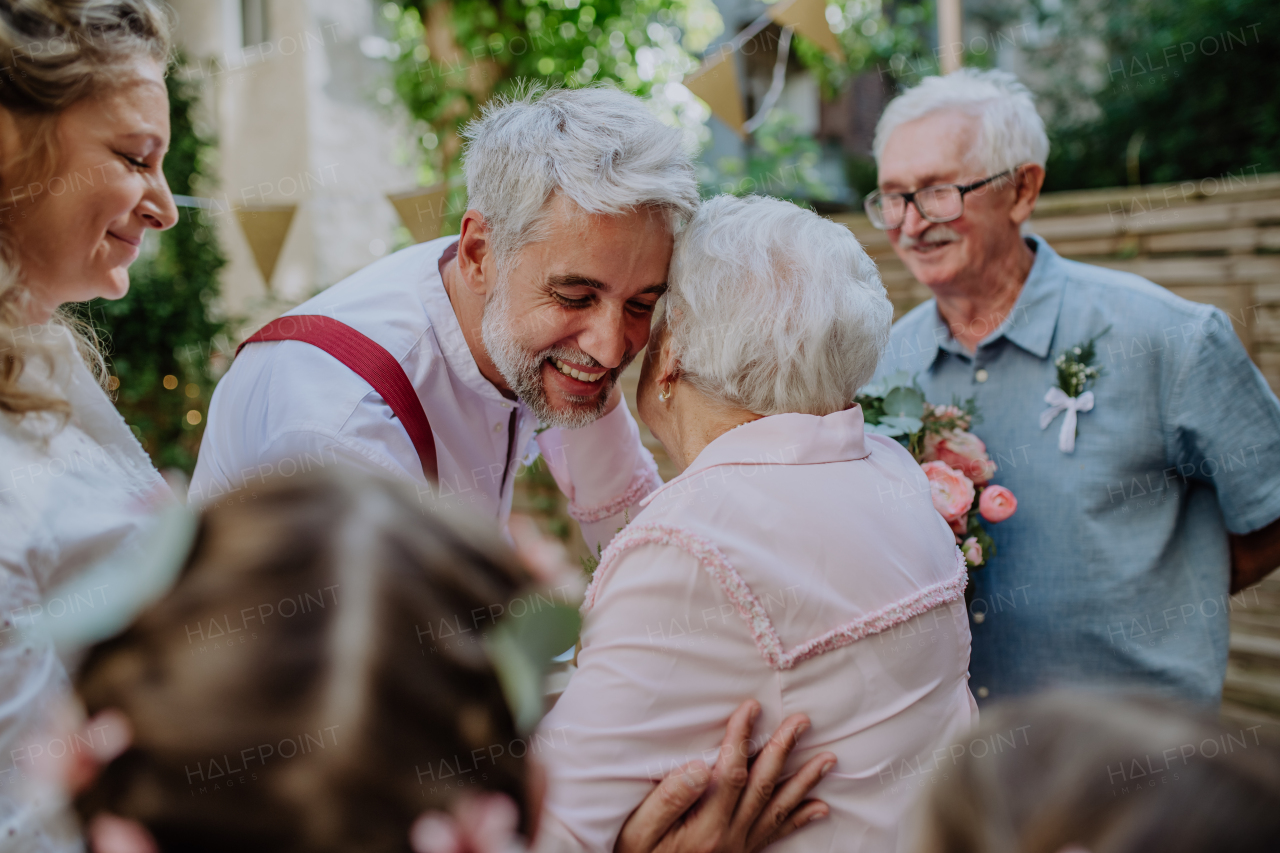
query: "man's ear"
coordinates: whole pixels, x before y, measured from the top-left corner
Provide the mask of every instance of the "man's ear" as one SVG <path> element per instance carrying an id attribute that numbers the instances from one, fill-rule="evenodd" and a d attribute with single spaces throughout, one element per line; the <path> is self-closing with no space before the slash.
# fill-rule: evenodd
<path id="1" fill-rule="evenodd" d="M 474 294 L 482 297 L 488 295 L 492 282 L 496 280 L 496 270 L 488 228 L 483 216 L 477 210 L 469 209 L 464 215 L 461 224 L 456 264 L 459 274 L 465 287 Z"/>
<path id="2" fill-rule="evenodd" d="M 1014 176 L 1015 186 L 1015 201 L 1010 213 L 1011 221 L 1020 226 L 1030 218 L 1033 212 L 1041 190 L 1046 175 L 1044 167 L 1037 164 L 1024 164 L 1018 168 Z"/>

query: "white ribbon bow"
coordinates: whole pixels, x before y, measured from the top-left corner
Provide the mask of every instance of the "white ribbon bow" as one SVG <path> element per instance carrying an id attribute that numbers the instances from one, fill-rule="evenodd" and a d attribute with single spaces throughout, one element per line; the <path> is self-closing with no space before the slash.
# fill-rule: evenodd
<path id="1" fill-rule="evenodd" d="M 1058 447 L 1063 453 L 1072 453 L 1074 449 L 1077 424 L 1077 413 L 1090 411 L 1094 406 L 1094 396 L 1092 391 L 1086 391 L 1078 397 L 1070 397 L 1060 388 L 1055 386 L 1049 389 L 1044 399 L 1050 407 L 1040 414 L 1040 428 L 1045 430 L 1059 414 L 1065 410 L 1066 414 L 1059 435 Z"/>

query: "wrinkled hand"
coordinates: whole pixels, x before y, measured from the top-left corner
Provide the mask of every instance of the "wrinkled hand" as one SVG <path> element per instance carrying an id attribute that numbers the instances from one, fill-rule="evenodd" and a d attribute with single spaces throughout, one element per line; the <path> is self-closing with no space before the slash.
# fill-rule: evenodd
<path id="1" fill-rule="evenodd" d="M 830 810 L 823 801 L 803 799 L 837 761 L 833 753 L 819 753 L 779 788 L 778 781 L 787 758 L 810 721 L 801 713 L 785 719 L 753 763 L 749 763 L 750 735 L 761 708 L 755 701 L 746 701 L 731 715 L 714 770 L 698 759 L 668 775 L 629 817 L 615 844 L 615 853 L 755 853 L 813 820 L 826 817 Z"/>

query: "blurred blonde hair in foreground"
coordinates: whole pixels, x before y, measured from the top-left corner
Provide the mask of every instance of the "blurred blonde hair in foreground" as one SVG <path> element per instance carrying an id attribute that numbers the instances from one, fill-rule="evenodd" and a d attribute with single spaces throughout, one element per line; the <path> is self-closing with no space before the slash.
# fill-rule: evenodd
<path id="1" fill-rule="evenodd" d="M 1215 720 L 1196 718 L 1162 697 L 1127 698 L 1085 691 L 1055 691 L 983 711 L 981 726 L 971 734 L 955 764 L 940 772 L 935 786 L 925 799 L 920 853 L 1180 853 L 1273 853 L 1280 848 L 1280 752 L 1260 738 L 1257 728 L 1225 727 Z"/>
<path id="2" fill-rule="evenodd" d="M 102 811 L 141 822 L 165 851 L 405 851 L 413 820 L 426 809 L 446 811 L 458 793 L 504 792 L 520 805 L 525 835 L 530 827 L 524 755 L 509 747 L 520 739 L 480 637 L 499 612 L 526 588 L 528 577 L 492 527 L 464 517 L 423 511 L 413 495 L 388 482 L 349 471 L 321 471 L 231 495 L 202 515 L 192 550 L 175 588 L 119 635 L 92 647 L 80 669 L 76 685 L 90 715 L 115 707 L 125 714 L 135 735 L 131 744 L 75 802 L 86 823 Z M 439 767 L 478 763 L 478 769 L 442 780 Z M 438 627 L 442 622 L 473 629 L 446 641 Z"/>

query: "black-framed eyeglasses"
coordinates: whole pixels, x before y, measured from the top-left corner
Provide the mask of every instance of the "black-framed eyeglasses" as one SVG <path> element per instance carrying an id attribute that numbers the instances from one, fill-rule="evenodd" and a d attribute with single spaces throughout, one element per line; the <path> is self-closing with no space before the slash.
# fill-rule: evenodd
<path id="1" fill-rule="evenodd" d="M 875 191 L 864 200 L 864 208 L 873 226 L 881 230 L 894 230 L 901 227 L 905 219 L 908 204 L 913 204 L 922 218 L 932 223 L 945 223 L 959 218 L 963 213 L 965 195 L 1014 172 L 1016 167 L 966 185 L 952 184 L 940 184 L 905 193 Z"/>

